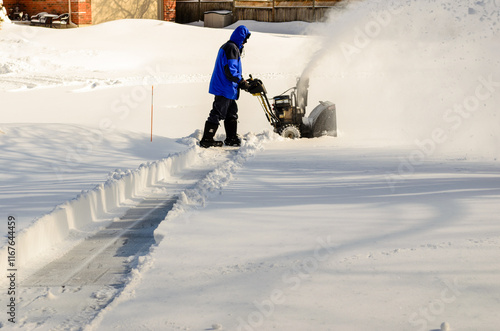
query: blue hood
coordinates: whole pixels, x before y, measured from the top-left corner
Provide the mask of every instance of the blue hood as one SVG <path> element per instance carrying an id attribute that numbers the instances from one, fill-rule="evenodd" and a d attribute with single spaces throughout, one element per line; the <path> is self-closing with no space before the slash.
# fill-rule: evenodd
<path id="1" fill-rule="evenodd" d="M 236 28 L 233 32 L 230 38 L 230 40 L 234 42 L 240 48 L 240 50 L 243 45 L 244 40 L 249 36 L 250 36 L 250 33 L 247 27 L 243 25 L 241 25 Z"/>

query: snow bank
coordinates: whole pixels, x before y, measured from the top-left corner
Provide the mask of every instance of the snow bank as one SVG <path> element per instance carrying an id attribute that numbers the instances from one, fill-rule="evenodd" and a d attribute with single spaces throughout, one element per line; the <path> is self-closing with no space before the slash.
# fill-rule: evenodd
<path id="1" fill-rule="evenodd" d="M 42 256 L 74 233 L 80 232 L 89 235 L 97 229 L 91 227 L 97 223 L 101 226 L 111 219 L 116 216 L 116 210 L 129 200 L 140 196 L 145 189 L 167 179 L 170 175 L 192 163 L 197 154 L 198 148 L 193 146 L 185 151 L 161 160 L 141 165 L 138 169 L 122 172 L 118 171 L 112 174 L 109 180 L 102 184 L 97 185 L 94 189 L 84 192 L 74 199 L 56 207 L 53 211 L 33 221 L 33 224 L 17 233 L 16 250 L 23 253 L 17 256 L 16 266 L 20 268 L 27 265 L 31 261 Z M 0 250 L 0 266 L 6 270 L 7 256 L 7 246 Z"/>
<path id="2" fill-rule="evenodd" d="M 52 211 L 54 207 L 74 198 L 83 190 L 91 190 L 98 184 L 106 181 L 108 174 L 116 169 L 135 169 L 144 163 L 160 160 L 168 156 L 187 150 L 187 146 L 173 139 L 156 136 L 150 142 L 150 135 L 124 131 L 108 125 L 92 126 L 69 124 L 0 124 L 0 163 L 2 188 L 0 192 L 0 219 L 12 215 L 16 217 L 18 231 L 30 225 L 33 220 Z M 6 234 L 6 228 L 0 228 L 0 237 Z M 100 123 L 110 123 L 114 121 L 107 120 Z M 64 116 L 63 112 L 59 112 L 60 117 Z"/>

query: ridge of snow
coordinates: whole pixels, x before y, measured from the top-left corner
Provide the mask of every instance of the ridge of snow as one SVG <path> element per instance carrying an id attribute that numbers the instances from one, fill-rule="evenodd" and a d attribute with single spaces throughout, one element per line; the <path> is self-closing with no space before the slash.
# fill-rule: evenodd
<path id="1" fill-rule="evenodd" d="M 49 213 L 34 220 L 30 226 L 20 230 L 17 234 L 16 248 L 24 253 L 17 256 L 16 267 L 21 268 L 34 261 L 51 253 L 51 249 L 71 237 L 77 237 L 76 241 L 83 239 L 99 228 L 108 223 L 110 219 L 116 217 L 120 207 L 130 204 L 130 200 L 141 196 L 145 189 L 167 178 L 173 173 L 184 167 L 196 158 L 198 151 L 194 146 L 183 152 L 177 153 L 158 161 L 142 164 L 138 169 L 122 171 L 118 170 L 111 174 L 106 182 L 99 184 L 90 190 L 84 191 L 75 198 L 57 206 Z M 0 264 L 2 268 L 7 269 L 7 244 L 0 251 Z"/>
<path id="2" fill-rule="evenodd" d="M 52 249 L 71 237 L 70 247 L 109 223 L 120 214 L 122 207 L 130 208 L 131 201 L 144 195 L 145 190 L 161 182 L 168 181 L 169 177 L 194 162 L 196 158 L 209 159 L 214 151 L 201 149 L 195 143 L 194 135 L 189 138 L 184 138 L 183 142 L 191 145 L 187 150 L 157 161 L 145 163 L 134 170 L 122 170 L 118 169 L 108 175 L 107 181 L 96 186 L 92 189 L 84 191 L 75 198 L 57 206 L 51 212 L 34 220 L 31 225 L 21 230 L 17 235 L 17 249 L 23 252 L 17 259 L 17 267 L 22 268 L 39 259 L 55 258 Z M 262 144 L 266 141 L 274 138 L 272 131 L 267 131 L 262 134 L 257 135 L 250 133 L 245 135 L 245 139 L 233 158 L 217 167 L 193 188 L 181 192 L 179 199 L 167 216 L 167 220 L 194 208 L 203 207 L 209 195 L 216 190 L 228 184 L 233 175 L 247 159 L 263 148 Z M 0 265 L 6 270 L 8 258 L 7 244 L 0 249 Z M 163 238 L 164 234 L 155 233 L 155 238 L 157 242 Z M 65 252 L 71 247 L 59 248 L 59 255 Z"/>

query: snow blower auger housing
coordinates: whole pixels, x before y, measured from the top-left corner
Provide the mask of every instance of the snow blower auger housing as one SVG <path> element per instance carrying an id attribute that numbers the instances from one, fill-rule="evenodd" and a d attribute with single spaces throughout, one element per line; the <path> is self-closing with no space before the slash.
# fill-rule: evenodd
<path id="1" fill-rule="evenodd" d="M 308 80 L 303 81 L 299 79 L 295 87 L 291 88 L 280 95 L 274 97 L 272 108 L 267 96 L 267 92 L 262 80 L 254 79 L 250 74 L 250 79 L 247 80 L 250 86 L 248 92 L 258 97 L 267 119 L 274 128 L 275 132 L 285 137 L 293 139 L 303 137 L 311 138 L 326 135 L 337 137 L 336 109 L 335 104 L 329 101 L 321 101 L 319 105 L 314 108 L 308 117 L 305 116 L 307 103 L 308 85 Z M 290 92 L 290 94 L 285 93 Z"/>

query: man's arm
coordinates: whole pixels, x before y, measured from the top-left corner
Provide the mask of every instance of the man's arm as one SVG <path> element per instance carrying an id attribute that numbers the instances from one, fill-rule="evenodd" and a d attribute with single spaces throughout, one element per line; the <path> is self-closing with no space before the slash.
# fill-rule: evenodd
<path id="1" fill-rule="evenodd" d="M 241 73 L 239 71 L 239 57 L 240 55 L 239 50 L 235 44 L 229 42 L 224 46 L 225 56 L 226 54 L 227 63 L 224 67 L 224 73 L 227 79 L 235 83 L 239 83 L 242 79 Z"/>

